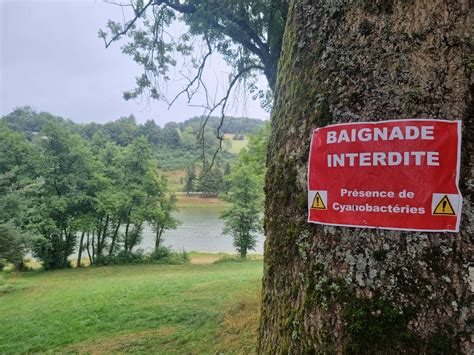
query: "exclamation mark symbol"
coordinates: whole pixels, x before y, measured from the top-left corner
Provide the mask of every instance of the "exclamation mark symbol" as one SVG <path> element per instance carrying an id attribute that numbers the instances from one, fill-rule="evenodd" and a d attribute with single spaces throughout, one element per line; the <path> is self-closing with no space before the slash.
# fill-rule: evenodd
<path id="1" fill-rule="evenodd" d="M 456 213 L 447 195 L 445 195 L 437 204 L 432 213 L 435 215 L 455 216 L 457 214 Z"/>
<path id="2" fill-rule="evenodd" d="M 316 194 L 313 200 L 311 208 L 322 210 L 326 210 L 326 207 L 324 201 L 320 195 L 319 192 L 316 192 Z"/>

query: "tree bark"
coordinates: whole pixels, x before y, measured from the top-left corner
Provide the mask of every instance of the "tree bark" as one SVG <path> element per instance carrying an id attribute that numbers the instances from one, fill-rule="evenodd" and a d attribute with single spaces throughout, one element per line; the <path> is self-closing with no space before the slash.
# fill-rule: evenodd
<path id="1" fill-rule="evenodd" d="M 88 231 L 87 236 L 86 248 L 89 259 L 90 266 L 91 265 L 92 265 L 94 260 L 93 259 L 91 255 L 89 247 L 90 247 L 90 234 Z"/>
<path id="2" fill-rule="evenodd" d="M 109 214 L 106 214 L 106 218 L 105 223 L 102 230 L 102 225 L 101 228 L 102 232 L 100 236 L 100 234 L 98 234 L 97 241 L 97 256 L 100 257 L 102 256 L 102 252 L 105 245 L 106 240 L 109 226 Z"/>
<path id="3" fill-rule="evenodd" d="M 410 352 L 469 353 L 472 349 L 472 297 L 474 271 L 472 267 L 474 214 L 472 210 L 474 171 L 472 164 L 474 132 L 470 74 L 473 66 L 469 54 L 469 2 L 460 0 L 322 1 L 297 1 L 290 6 L 275 94 L 266 183 L 265 229 L 266 233 L 262 312 L 259 334 L 259 351 L 266 353 Z M 459 119 L 463 121 L 463 133 L 460 187 L 464 199 L 460 233 L 425 233 L 311 225 L 307 223 L 307 165 L 311 133 L 315 128 L 335 123 L 405 118 Z"/>
<path id="4" fill-rule="evenodd" d="M 68 261 L 67 259 L 69 254 L 68 252 L 71 246 L 72 242 L 72 236 L 68 232 L 66 228 L 63 228 L 64 235 L 65 241 L 63 249 L 62 261 L 61 268 L 63 268 L 67 267 L 68 263 Z"/>
<path id="5" fill-rule="evenodd" d="M 161 243 L 161 238 L 164 228 L 163 226 L 157 226 L 156 232 L 155 245 L 155 254 L 157 254 Z"/>
<path id="6" fill-rule="evenodd" d="M 127 214 L 127 218 L 125 231 L 124 240 L 124 250 L 127 251 L 128 249 L 128 242 L 129 244 L 128 236 L 129 228 L 131 223 L 130 218 L 132 207 L 130 207 Z"/>
<path id="7" fill-rule="evenodd" d="M 96 255 L 95 240 L 95 231 L 93 231 L 92 234 L 91 244 L 92 252 L 92 259 L 95 263 L 97 255 L 97 253 Z"/>
<path id="8" fill-rule="evenodd" d="M 121 219 L 119 218 L 115 229 L 113 234 L 111 243 L 109 251 L 109 256 L 113 255 L 113 253 L 114 249 L 118 234 L 121 223 Z"/>
<path id="9" fill-rule="evenodd" d="M 78 253 L 77 266 L 77 267 L 81 267 L 81 263 L 83 247 L 83 243 L 85 234 L 85 231 L 83 231 L 80 238 Z"/>

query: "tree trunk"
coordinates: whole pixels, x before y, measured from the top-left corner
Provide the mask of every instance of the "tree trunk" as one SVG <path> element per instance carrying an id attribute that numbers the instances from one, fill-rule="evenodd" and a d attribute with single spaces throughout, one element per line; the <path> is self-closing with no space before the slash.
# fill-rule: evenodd
<path id="1" fill-rule="evenodd" d="M 124 250 L 127 251 L 128 249 L 128 242 L 129 244 L 128 236 L 129 228 L 131 223 L 130 218 L 131 210 L 132 208 L 130 207 L 127 214 L 127 219 L 125 231 L 124 240 Z"/>
<path id="2" fill-rule="evenodd" d="M 90 248 L 90 235 L 88 231 L 87 236 L 86 248 L 89 259 L 89 262 L 91 266 L 93 263 L 93 259 L 91 254 L 90 251 L 89 246 Z"/>
<path id="3" fill-rule="evenodd" d="M 109 251 L 109 256 L 113 255 L 113 253 L 114 249 L 118 234 L 121 223 L 121 220 L 120 217 L 117 223 L 116 227 L 113 234 L 111 243 Z"/>
<path id="4" fill-rule="evenodd" d="M 97 256 L 100 257 L 102 256 L 102 252 L 105 245 L 106 240 L 109 226 L 109 214 L 106 214 L 106 216 L 105 225 L 103 226 L 102 233 L 100 234 L 98 234 L 97 241 Z"/>
<path id="5" fill-rule="evenodd" d="M 72 242 L 72 236 L 68 233 L 66 228 L 63 228 L 64 235 L 65 241 L 63 248 L 63 253 L 62 257 L 61 268 L 66 268 L 68 264 L 68 260 L 67 259 L 69 255 L 69 250 L 71 246 Z"/>
<path id="6" fill-rule="evenodd" d="M 15 270 L 19 272 L 20 272 L 24 271 L 25 267 L 24 261 L 21 261 L 15 264 Z"/>
<path id="7" fill-rule="evenodd" d="M 164 228 L 162 227 L 157 227 L 156 231 L 155 248 L 155 254 L 157 254 L 161 243 L 161 239 L 162 233 Z"/>
<path id="8" fill-rule="evenodd" d="M 262 313 L 259 338 L 260 351 L 265 353 L 392 352 L 410 352 L 468 353 L 474 345 L 470 337 L 473 316 L 472 297 L 474 271 L 472 267 L 473 237 L 470 227 L 474 224 L 471 206 L 474 180 L 472 163 L 474 130 L 469 76 L 473 62 L 469 60 L 468 1 L 450 0 L 417 1 L 413 0 L 355 1 L 293 1 L 288 18 L 275 95 L 266 182 L 266 201 L 265 224 L 266 234 Z M 307 223 L 307 163 L 312 129 L 334 123 L 404 118 L 459 119 L 463 121 L 463 136 L 460 186 L 464 199 L 460 233 L 423 233 L 311 225 Z"/>
<path id="9" fill-rule="evenodd" d="M 95 258 L 97 257 L 95 245 L 95 231 L 93 231 L 92 234 L 91 244 L 92 252 L 92 259 L 94 262 L 98 259 Z"/>
<path id="10" fill-rule="evenodd" d="M 77 267 L 81 267 L 81 263 L 83 247 L 83 243 L 85 234 L 85 231 L 83 231 L 80 238 L 78 253 L 77 266 Z"/>

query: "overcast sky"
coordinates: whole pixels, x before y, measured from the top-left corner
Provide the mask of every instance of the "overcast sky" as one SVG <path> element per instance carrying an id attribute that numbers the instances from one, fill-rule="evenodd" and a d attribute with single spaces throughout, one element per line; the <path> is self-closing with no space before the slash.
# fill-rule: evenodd
<path id="1" fill-rule="evenodd" d="M 104 28 L 109 18 L 117 20 L 122 19 L 122 11 L 117 7 L 98 0 L 57 1 L 47 0 L 0 0 L 0 115 L 5 115 L 18 106 L 29 105 L 38 111 L 46 111 L 79 122 L 105 122 L 133 114 L 139 123 L 153 118 L 160 126 L 169 121 L 182 121 L 188 118 L 202 114 L 202 109 L 188 106 L 184 101 L 178 102 L 169 110 L 165 103 L 142 100 L 126 101 L 121 97 L 124 91 L 134 88 L 135 76 L 140 73 L 140 69 L 129 56 L 121 53 L 120 47 L 124 42 L 105 49 L 102 39 L 98 38 L 97 33 L 100 28 Z M 267 118 L 268 114 L 260 108 L 258 103 L 239 95 L 228 113 L 229 115 Z M 211 90 L 224 90 L 229 70 L 220 58 L 213 58 L 212 67 L 206 74 L 208 81 L 222 84 Z M 169 89 L 169 96 L 181 88 L 183 82 L 173 82 Z M 262 78 L 261 85 L 266 82 Z"/>

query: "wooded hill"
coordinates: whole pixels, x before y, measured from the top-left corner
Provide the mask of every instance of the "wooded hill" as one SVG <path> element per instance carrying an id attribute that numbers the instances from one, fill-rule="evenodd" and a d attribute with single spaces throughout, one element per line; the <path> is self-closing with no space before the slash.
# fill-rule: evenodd
<path id="1" fill-rule="evenodd" d="M 185 169 L 202 159 L 203 152 L 202 141 L 197 137 L 206 118 L 200 117 L 194 117 L 180 123 L 170 122 L 161 127 L 151 119 L 142 124 L 137 122 L 133 115 L 122 117 L 114 121 L 103 124 L 93 122 L 84 124 L 60 117 L 47 112 L 36 112 L 31 107 L 25 106 L 16 109 L 1 118 L 1 122 L 5 124 L 11 130 L 22 133 L 26 138 L 30 140 L 41 131 L 46 123 L 53 122 L 61 125 L 69 132 L 78 134 L 89 141 L 97 132 L 101 132 L 107 140 L 110 140 L 120 146 L 125 147 L 132 143 L 135 138 L 144 136 L 154 149 L 153 153 L 160 169 L 168 171 Z M 257 119 L 242 117 L 227 117 L 218 134 L 225 134 L 228 139 L 230 134 L 235 139 L 243 139 L 245 135 L 253 134 L 264 125 L 264 121 Z M 210 117 L 205 124 L 204 139 L 204 153 L 212 157 L 219 144 L 216 133 L 220 123 L 220 117 Z M 230 145 L 224 142 L 222 154 L 219 154 L 218 159 L 223 162 L 227 162 L 235 156 L 229 151 Z"/>

